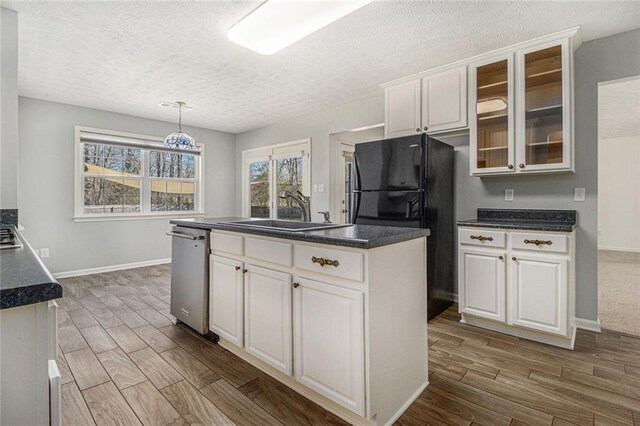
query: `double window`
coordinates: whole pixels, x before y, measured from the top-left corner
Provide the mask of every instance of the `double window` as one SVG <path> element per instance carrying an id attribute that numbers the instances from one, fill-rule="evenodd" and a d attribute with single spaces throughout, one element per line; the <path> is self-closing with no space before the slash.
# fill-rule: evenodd
<path id="1" fill-rule="evenodd" d="M 203 206 L 201 176 L 202 147 L 197 151 L 186 152 L 167 149 L 160 138 L 76 127 L 76 165 L 75 220 L 161 216 L 193 215 L 202 213 Z"/>
<path id="2" fill-rule="evenodd" d="M 306 139 L 301 141 L 297 141 L 255 149 L 243 151 L 243 215 L 247 217 L 293 220 L 302 220 L 302 209 L 299 203 L 288 197 L 281 197 L 282 193 L 297 194 L 298 192 L 306 196 L 310 196 L 310 156 L 309 152 L 310 140 Z"/>

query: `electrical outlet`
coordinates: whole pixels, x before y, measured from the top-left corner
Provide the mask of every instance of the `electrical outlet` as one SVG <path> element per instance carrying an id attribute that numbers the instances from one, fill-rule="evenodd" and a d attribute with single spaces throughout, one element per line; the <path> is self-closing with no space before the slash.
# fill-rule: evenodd
<path id="1" fill-rule="evenodd" d="M 586 193 L 586 189 L 584 188 L 574 188 L 574 201 L 579 202 L 583 202 L 585 201 Z"/>
<path id="2" fill-rule="evenodd" d="M 40 257 L 44 259 L 49 257 L 49 248 L 44 248 L 40 249 Z"/>
<path id="3" fill-rule="evenodd" d="M 324 192 L 325 190 L 325 185 L 323 184 L 319 184 L 318 187 L 318 192 Z"/>
<path id="4" fill-rule="evenodd" d="M 512 189 L 505 189 L 504 198 L 505 201 L 513 201 L 514 199 L 514 190 Z"/>

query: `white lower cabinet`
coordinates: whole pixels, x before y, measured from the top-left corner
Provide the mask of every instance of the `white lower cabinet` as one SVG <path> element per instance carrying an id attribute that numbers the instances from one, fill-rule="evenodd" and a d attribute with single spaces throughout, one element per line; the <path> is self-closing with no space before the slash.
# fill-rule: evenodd
<path id="1" fill-rule="evenodd" d="M 572 349 L 574 344 L 575 329 L 575 232 L 534 232 L 502 230 L 508 238 L 498 244 L 501 248 L 480 245 L 499 230 L 475 228 L 459 229 L 459 256 L 458 265 L 459 308 L 463 322 L 528 339 Z"/>
<path id="2" fill-rule="evenodd" d="M 555 334 L 567 335 L 568 309 L 567 303 L 568 297 L 568 260 L 552 256 L 535 256 L 519 255 L 512 258 L 513 265 L 512 272 L 512 305 L 510 322 L 517 325 Z"/>
<path id="3" fill-rule="evenodd" d="M 471 314 L 481 317 L 501 321 L 506 321 L 505 284 L 505 252 L 496 253 L 489 251 L 462 249 L 459 252 L 459 267 L 460 279 L 464 284 L 459 290 L 459 306 L 460 312 Z"/>
<path id="4" fill-rule="evenodd" d="M 364 415 L 365 376 L 364 353 L 363 293 L 334 285 L 299 277 L 294 285 L 294 329 L 295 375 L 297 380 L 321 394 L 360 415 Z"/>
<path id="5" fill-rule="evenodd" d="M 292 375 L 292 303 L 291 299 L 292 281 L 290 274 L 248 264 L 245 282 L 245 350 L 260 359 L 288 375 Z"/>
<path id="6" fill-rule="evenodd" d="M 210 330 L 237 346 L 243 347 L 244 326 L 243 321 L 244 302 L 243 269 L 243 262 L 215 255 L 210 255 L 210 285 L 209 308 L 209 326 Z"/>
<path id="7" fill-rule="evenodd" d="M 250 363 L 277 380 L 352 424 L 383 425 L 393 424 L 428 384 L 426 281 L 426 241 L 425 237 L 380 247 L 371 250 L 270 238 L 216 230 L 211 233 L 209 329 L 220 336 L 220 346 Z M 398 291 L 397 282 L 402 283 L 402 291 Z"/>

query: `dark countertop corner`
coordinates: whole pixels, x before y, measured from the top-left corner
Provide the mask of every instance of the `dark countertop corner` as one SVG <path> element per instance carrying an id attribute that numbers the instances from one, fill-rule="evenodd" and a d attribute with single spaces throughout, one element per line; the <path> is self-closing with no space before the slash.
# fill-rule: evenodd
<path id="1" fill-rule="evenodd" d="M 44 265 L 24 238 L 16 228 L 11 227 L 23 244 L 23 248 L 9 248 L 0 250 L 0 309 L 6 309 L 38 303 L 62 297 L 63 293 L 62 288 Z"/>
<path id="2" fill-rule="evenodd" d="M 171 220 L 170 223 L 175 225 L 210 230 L 214 229 L 286 239 L 314 243 L 365 249 L 370 249 L 402 242 L 431 235 L 429 229 L 365 225 L 354 225 L 346 227 L 309 231 L 291 231 L 233 225 L 237 221 L 250 219 L 237 217 L 225 217 L 223 218 L 181 219 Z"/>
<path id="3" fill-rule="evenodd" d="M 457 226 L 464 226 L 512 229 L 563 232 L 571 232 L 576 229 L 577 219 L 577 212 L 574 210 L 552 210 L 530 209 L 485 209 L 479 208 L 477 211 L 477 219 L 457 221 Z"/>

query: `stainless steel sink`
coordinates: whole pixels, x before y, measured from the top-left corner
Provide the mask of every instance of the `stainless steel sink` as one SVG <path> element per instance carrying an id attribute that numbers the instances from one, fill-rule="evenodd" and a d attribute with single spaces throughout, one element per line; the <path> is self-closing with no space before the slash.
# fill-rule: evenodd
<path id="1" fill-rule="evenodd" d="M 336 228 L 349 227 L 353 225 L 349 224 L 340 224 L 318 223 L 295 221 L 263 219 L 250 220 L 233 222 L 226 222 L 226 224 L 236 226 L 256 227 L 260 228 L 280 230 L 285 230 L 295 232 L 311 231 Z"/>

